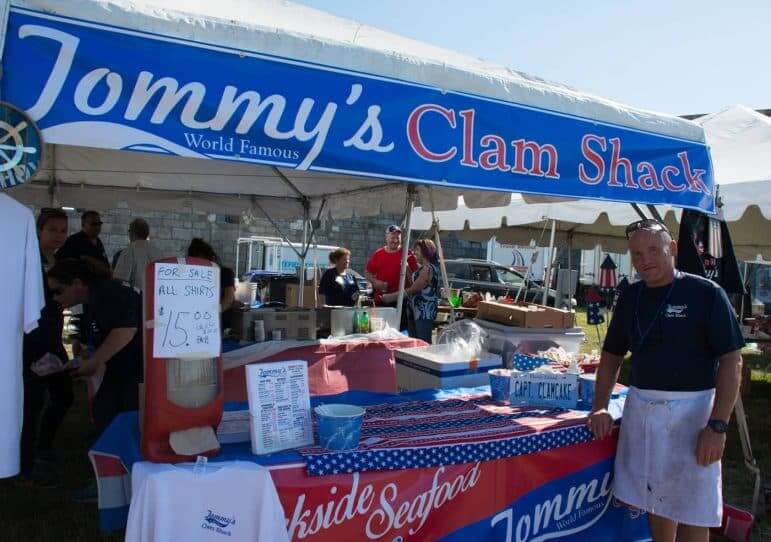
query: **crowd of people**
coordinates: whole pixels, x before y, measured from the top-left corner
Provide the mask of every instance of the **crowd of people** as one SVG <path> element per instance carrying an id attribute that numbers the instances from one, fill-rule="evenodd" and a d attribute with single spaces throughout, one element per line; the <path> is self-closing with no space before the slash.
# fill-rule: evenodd
<path id="1" fill-rule="evenodd" d="M 60 208 L 43 208 L 37 218 L 37 230 L 41 256 L 45 303 L 37 329 L 25 335 L 23 347 L 24 413 L 21 444 L 21 482 L 42 486 L 56 485 L 56 459 L 55 436 L 67 412 L 73 404 L 73 378 L 94 379 L 96 390 L 90 402 L 94 429 L 90 438 L 97 439 L 119 412 L 138 409 L 139 386 L 143 379 L 142 324 L 142 293 L 145 287 L 145 269 L 149 263 L 167 256 L 150 239 L 150 227 L 144 219 L 136 218 L 128 227 L 129 244 L 110 263 L 100 237 L 102 222 L 98 211 L 85 211 L 81 217 L 81 230 L 68 237 L 68 215 Z M 235 288 L 234 272 L 226 267 L 221 267 L 221 310 L 225 310 L 233 303 Z M 220 260 L 211 246 L 200 238 L 193 238 L 187 250 L 187 256 L 204 259 L 220 264 Z M 64 343 L 64 309 L 70 309 L 72 316 L 70 322 L 77 331 L 71 341 L 72 361 Z M 53 360 L 68 369 L 40 376 L 36 371 L 37 364 Z"/>
<path id="2" fill-rule="evenodd" d="M 68 237 L 68 216 L 61 208 L 44 208 L 39 214 L 37 224 L 46 304 L 37 329 L 24 337 L 24 367 L 25 407 L 21 447 L 23 480 L 42 485 L 55 484 L 55 436 L 67 412 L 73 404 L 73 378 L 94 379 L 100 382 L 90 404 L 95 431 L 91 438 L 97 438 L 119 412 L 138 409 L 138 388 L 143 379 L 142 350 L 142 293 L 145 287 L 145 269 L 149 263 L 167 256 L 150 238 L 150 227 L 143 218 L 135 218 L 128 227 L 129 244 L 110 261 L 100 238 L 102 221 L 98 211 L 86 211 L 81 215 L 81 230 Z M 405 283 L 405 300 L 400 329 L 408 329 L 411 336 L 430 342 L 439 299 L 437 249 L 431 240 L 421 238 L 407 254 L 408 271 Z M 367 261 L 365 274 L 374 289 L 374 303 L 379 306 L 396 307 L 403 249 L 401 228 L 392 224 L 386 229 L 384 246 L 376 250 Z M 318 289 L 330 306 L 352 306 L 358 302 L 359 287 L 350 267 L 351 252 L 340 247 L 330 254 L 330 267 L 322 276 Z M 186 256 L 211 261 L 220 265 L 222 327 L 227 329 L 229 310 L 235 297 L 235 274 L 223 265 L 214 249 L 201 238 L 193 238 L 188 247 Z M 41 376 L 33 371 L 34 364 L 45 358 L 57 360 L 72 369 Z M 69 353 L 63 344 L 65 308 L 71 312 L 71 323 L 76 330 Z"/>
<path id="3" fill-rule="evenodd" d="M 434 242 L 428 239 L 420 239 L 415 243 L 414 250 L 407 250 L 407 262 L 408 272 L 405 282 L 404 295 L 405 301 L 400 320 L 400 329 L 408 329 L 410 335 L 431 344 L 434 321 L 437 315 L 439 299 L 439 266 L 437 250 Z M 401 227 L 391 224 L 385 231 L 385 245 L 374 252 L 366 263 L 365 276 L 373 286 L 373 301 L 376 306 L 397 307 L 403 250 Z M 350 270 L 350 251 L 344 247 L 331 252 L 329 257 L 332 267 L 323 274 L 319 283 L 319 293 L 325 296 L 325 304 L 335 306 L 353 306 L 358 301 L 359 291 L 354 275 Z"/>
<path id="4" fill-rule="evenodd" d="M 737 319 L 725 292 L 714 282 L 678 271 L 675 267 L 676 244 L 665 225 L 657 221 L 643 220 L 626 228 L 633 262 L 642 279 L 622 294 L 610 325 L 598 371 L 594 404 L 586 424 L 597 439 L 607 437 L 614 423 L 606 408 L 624 356 L 632 351 L 631 385 L 626 404 L 615 470 L 617 496 L 649 513 L 653 537 L 670 540 L 682 533 L 693 539 L 706 539 L 706 526 L 720 524 L 720 465 L 728 424 L 738 392 L 743 342 Z M 25 336 L 23 345 L 24 417 L 21 444 L 22 480 L 35 484 L 50 484 L 48 467 L 56 462 L 55 435 L 73 401 L 72 379 L 98 377 L 101 381 L 91 403 L 95 438 L 104 431 L 118 413 L 138 408 L 138 388 L 143 379 L 142 350 L 142 294 L 146 264 L 165 256 L 149 239 L 149 225 L 137 218 L 129 226 L 130 243 L 110 267 L 100 236 L 102 222 L 98 213 L 89 210 L 81 216 L 81 231 L 68 237 L 68 215 L 61 209 L 42 209 L 37 220 L 45 301 L 37 328 Z M 397 306 L 403 257 L 410 268 L 404 282 L 405 301 L 401 328 L 430 343 L 440 295 L 437 249 L 430 239 L 419 239 L 412 250 L 402 246 L 402 230 L 393 224 L 386 229 L 384 246 L 377 249 L 366 262 L 365 275 L 373 285 L 375 306 Z M 351 252 L 341 247 L 330 254 L 330 267 L 320 279 L 319 290 L 328 305 L 354 306 L 359 300 L 359 287 L 350 266 Z M 216 262 L 221 268 L 220 312 L 226 313 L 235 300 L 235 277 L 233 271 L 223 266 L 213 248 L 202 239 L 191 239 L 186 256 Z M 79 313 L 78 336 L 72 343 L 72 355 L 79 361 L 68 370 L 41 376 L 34 368 L 43 360 L 67 363 L 70 356 L 63 343 L 64 312 L 66 308 Z M 637 465 L 645 463 L 646 453 L 657 459 L 655 471 L 640 473 Z M 641 421 L 665 407 L 666 415 L 650 424 Z M 673 494 L 670 480 L 675 480 L 680 490 Z M 668 420 L 678 419 L 677 432 Z"/>

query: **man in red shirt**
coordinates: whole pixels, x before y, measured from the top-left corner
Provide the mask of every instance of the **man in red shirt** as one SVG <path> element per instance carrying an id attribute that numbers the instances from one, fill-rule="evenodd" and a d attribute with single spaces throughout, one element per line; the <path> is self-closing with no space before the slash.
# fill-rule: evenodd
<path id="1" fill-rule="evenodd" d="M 398 291 L 402 252 L 401 236 L 402 232 L 399 226 L 391 225 L 386 229 L 385 238 L 385 246 L 376 250 L 370 258 L 366 265 L 365 276 L 373 284 L 375 305 L 396 307 L 396 303 L 390 304 L 382 301 L 383 293 L 393 293 Z M 407 277 L 406 285 L 410 285 L 412 272 L 417 270 L 417 262 L 411 250 L 408 250 L 408 257 L 407 261 L 409 270 Z M 402 328 L 404 328 L 405 318 L 405 311 L 402 313 Z"/>

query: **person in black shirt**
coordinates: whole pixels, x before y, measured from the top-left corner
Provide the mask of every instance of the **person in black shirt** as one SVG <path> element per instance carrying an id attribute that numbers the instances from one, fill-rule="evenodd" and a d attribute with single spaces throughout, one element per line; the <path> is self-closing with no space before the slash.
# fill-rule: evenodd
<path id="1" fill-rule="evenodd" d="M 620 298 L 607 334 L 597 375 L 595 399 L 587 424 L 597 439 L 611 434 L 613 421 L 606 408 L 624 356 L 632 351 L 630 387 L 625 404 L 614 473 L 614 494 L 619 500 L 647 512 L 654 541 L 708 540 L 708 528 L 721 525 L 722 504 L 720 460 L 724 450 L 727 426 L 738 395 L 743 341 L 737 319 L 724 291 L 712 281 L 675 270 L 677 245 L 664 225 L 654 220 L 644 220 L 627 227 L 632 261 L 642 280 L 628 287 Z"/>
<path id="2" fill-rule="evenodd" d="M 81 321 L 81 339 L 88 349 L 75 373 L 78 376 L 89 377 L 104 369 L 103 379 L 93 399 L 92 412 L 97 432 L 101 434 L 119 412 L 138 409 L 138 386 L 142 379 L 143 371 L 141 294 L 126 283 L 100 277 L 88 263 L 82 260 L 61 260 L 47 273 L 48 284 L 55 300 L 65 307 L 81 304 L 87 305 Z"/>
<path id="3" fill-rule="evenodd" d="M 101 218 L 98 212 L 94 211 L 85 211 L 81 217 L 81 231 L 70 236 L 56 254 L 58 260 L 74 258 L 79 259 L 85 259 L 90 262 L 93 266 L 107 272 L 111 269 L 103 244 L 99 237 L 101 232 L 102 224 Z"/>
<path id="4" fill-rule="evenodd" d="M 352 307 L 358 298 L 359 292 L 358 286 L 355 278 L 353 274 L 349 269 L 350 261 L 350 251 L 345 248 L 338 248 L 330 253 L 329 258 L 330 262 L 333 266 L 324 272 L 319 283 L 318 292 L 325 296 L 325 304 L 331 306 L 345 306 Z"/>
<path id="5" fill-rule="evenodd" d="M 21 468 L 22 476 L 35 482 L 50 485 L 44 473 L 35 469 L 35 459 L 54 460 L 54 437 L 73 401 L 72 381 L 70 375 L 65 371 L 40 377 L 31 370 L 32 365 L 47 356 L 56 356 L 63 364 L 69 360 L 62 341 L 62 335 L 64 320 L 62 308 L 53 298 L 45 279 L 45 272 L 55 263 L 54 254 L 63 244 L 67 235 L 68 216 L 62 209 L 43 208 L 38 218 L 37 225 L 41 257 L 45 302 L 37 328 L 24 336 L 23 347 L 24 414 L 21 442 Z M 46 394 L 49 399 L 46 407 Z"/>

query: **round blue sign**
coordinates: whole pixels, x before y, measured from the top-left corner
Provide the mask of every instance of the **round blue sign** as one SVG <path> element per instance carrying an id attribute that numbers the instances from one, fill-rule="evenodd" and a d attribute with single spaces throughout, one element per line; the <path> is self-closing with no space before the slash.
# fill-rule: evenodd
<path id="1" fill-rule="evenodd" d="M 42 163 L 43 153 L 43 142 L 41 134 L 35 123 L 26 113 L 12 105 L 0 101 L 0 189 L 9 188 L 23 184 L 32 178 Z"/>

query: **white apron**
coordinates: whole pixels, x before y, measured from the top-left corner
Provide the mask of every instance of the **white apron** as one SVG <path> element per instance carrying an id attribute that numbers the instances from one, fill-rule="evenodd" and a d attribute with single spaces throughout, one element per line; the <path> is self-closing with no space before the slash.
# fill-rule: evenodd
<path id="1" fill-rule="evenodd" d="M 614 493 L 619 500 L 638 509 L 685 524 L 704 527 L 717 527 L 721 525 L 722 504 L 721 463 L 716 462 L 706 467 L 698 465 L 696 458 L 697 437 L 709 420 L 714 400 L 714 390 L 691 392 L 672 392 L 638 389 L 631 386 L 625 403 L 615 464 Z"/>

